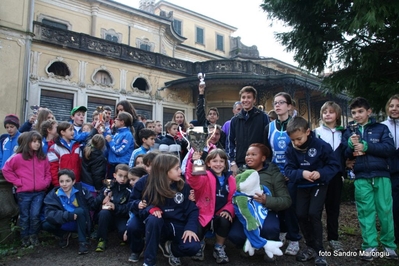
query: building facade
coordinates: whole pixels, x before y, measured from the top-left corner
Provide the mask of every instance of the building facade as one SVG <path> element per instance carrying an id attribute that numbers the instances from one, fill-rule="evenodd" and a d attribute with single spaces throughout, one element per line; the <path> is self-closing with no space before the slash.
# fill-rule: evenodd
<path id="1" fill-rule="evenodd" d="M 126 100 L 132 102 L 138 112 L 151 119 L 168 122 L 177 110 L 184 110 L 189 120 L 195 119 L 195 109 L 198 92 L 198 72 L 206 73 L 206 97 L 207 107 L 219 107 L 221 124 L 232 117 L 231 106 L 239 99 L 238 92 L 243 86 L 252 85 L 258 90 L 258 104 L 264 105 L 266 110 L 272 109 L 272 96 L 279 91 L 289 92 L 297 103 L 298 112 L 314 124 L 318 121 L 320 105 L 328 99 L 336 100 L 346 108 L 347 98 L 343 95 L 323 95 L 318 78 L 276 59 L 260 57 L 256 46 L 248 47 L 242 44 L 239 37 L 231 37 L 237 28 L 166 1 L 141 0 L 139 10 L 110 0 L 4 0 L 6 2 L 0 12 L 1 17 L 6 19 L 0 21 L 1 61 L 8 63 L 0 65 L 2 75 L 1 90 L 1 117 L 12 112 L 27 120 L 32 104 L 50 108 L 58 121 L 69 120 L 69 111 L 76 105 L 88 106 L 87 121 L 91 121 L 91 114 L 98 105 L 108 105 L 115 109 L 117 101 Z M 13 16 L 12 9 L 22 16 Z"/>

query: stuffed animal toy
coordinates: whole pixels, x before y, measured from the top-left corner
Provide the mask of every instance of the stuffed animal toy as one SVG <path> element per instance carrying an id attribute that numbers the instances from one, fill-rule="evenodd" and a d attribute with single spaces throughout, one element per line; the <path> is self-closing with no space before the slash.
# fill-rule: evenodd
<path id="1" fill-rule="evenodd" d="M 237 190 L 233 197 L 233 201 L 236 215 L 244 227 L 244 231 L 247 237 L 244 247 L 244 252 L 248 252 L 249 256 L 253 256 L 255 250 L 263 248 L 268 257 L 272 259 L 274 255 L 282 256 L 283 254 L 280 248 L 283 244 L 282 242 L 268 240 L 260 236 L 260 230 L 267 216 L 268 212 L 267 208 L 257 201 L 253 200 L 255 193 L 271 195 L 270 190 L 265 186 L 261 186 L 258 172 L 254 170 L 247 170 L 236 176 Z"/>

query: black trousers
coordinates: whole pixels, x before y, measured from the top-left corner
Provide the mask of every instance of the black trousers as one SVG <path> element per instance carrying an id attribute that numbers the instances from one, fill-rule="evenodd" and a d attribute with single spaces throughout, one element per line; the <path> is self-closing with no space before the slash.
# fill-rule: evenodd
<path id="1" fill-rule="evenodd" d="M 323 207 L 328 187 L 326 184 L 321 186 L 307 187 L 306 188 L 298 187 L 297 192 L 297 202 L 296 211 L 299 224 L 301 230 L 305 239 L 307 246 L 313 248 L 317 253 L 320 251 L 324 251 L 322 239 L 323 228 L 321 219 L 322 215 Z"/>
<path id="2" fill-rule="evenodd" d="M 334 240 L 338 240 L 338 230 L 339 224 L 338 220 L 339 218 L 341 198 L 343 183 L 342 177 L 341 173 L 333 177 L 328 186 L 327 193 L 325 201 L 325 208 L 327 216 L 327 241 Z"/>

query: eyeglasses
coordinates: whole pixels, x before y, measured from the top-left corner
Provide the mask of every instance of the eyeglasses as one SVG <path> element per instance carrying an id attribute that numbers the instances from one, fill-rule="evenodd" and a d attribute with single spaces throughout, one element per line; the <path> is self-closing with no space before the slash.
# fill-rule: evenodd
<path id="1" fill-rule="evenodd" d="M 281 105 L 287 103 L 287 101 L 278 101 L 277 103 L 277 101 L 273 103 L 274 106 L 279 105 Z"/>

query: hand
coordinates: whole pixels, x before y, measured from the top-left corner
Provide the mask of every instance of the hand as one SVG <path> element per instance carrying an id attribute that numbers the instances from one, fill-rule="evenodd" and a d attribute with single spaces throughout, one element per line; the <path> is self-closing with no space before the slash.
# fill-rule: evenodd
<path id="1" fill-rule="evenodd" d="M 355 134 L 352 134 L 350 137 L 350 139 L 353 145 L 355 145 L 355 144 L 359 143 L 359 136 Z"/>
<path id="2" fill-rule="evenodd" d="M 33 114 L 29 119 L 29 123 L 32 124 L 37 120 L 37 114 Z"/>
<path id="3" fill-rule="evenodd" d="M 226 211 L 222 211 L 220 214 L 220 216 L 227 219 L 231 222 L 232 222 L 232 218 L 230 214 Z"/>
<path id="4" fill-rule="evenodd" d="M 312 180 L 316 180 L 320 178 L 320 173 L 317 171 L 313 171 L 312 173 L 311 171 L 310 177 Z"/>
<path id="5" fill-rule="evenodd" d="M 77 218 L 77 214 L 74 214 L 74 220 L 78 219 Z"/>
<path id="6" fill-rule="evenodd" d="M 356 144 L 354 144 L 354 151 L 357 152 L 363 152 L 364 146 L 364 144 L 360 142 Z"/>
<path id="7" fill-rule="evenodd" d="M 109 210 L 115 210 L 115 207 L 114 203 L 110 202 L 106 203 L 105 205 L 109 207 Z"/>
<path id="8" fill-rule="evenodd" d="M 104 138 L 108 141 L 106 142 L 110 142 L 112 140 L 112 136 L 110 135 L 108 135 Z"/>
<path id="9" fill-rule="evenodd" d="M 202 95 L 204 94 L 205 88 L 206 87 L 204 83 L 203 85 L 199 85 L 199 94 Z"/>
<path id="10" fill-rule="evenodd" d="M 192 158 L 194 161 L 200 159 L 202 154 L 202 152 L 195 151 L 192 156 Z"/>
<path id="11" fill-rule="evenodd" d="M 139 209 L 143 209 L 147 207 L 147 204 L 145 200 L 143 200 L 139 202 L 138 207 Z"/>
<path id="12" fill-rule="evenodd" d="M 264 205 L 265 203 L 266 205 L 266 195 L 265 193 L 259 194 L 260 193 L 255 193 L 254 197 L 252 198 L 256 201 Z"/>
<path id="13" fill-rule="evenodd" d="M 302 175 L 304 176 L 302 177 L 310 182 L 314 182 L 314 181 L 311 177 L 311 172 L 307 170 L 304 170 Z"/>
<path id="14" fill-rule="evenodd" d="M 238 172 L 238 167 L 235 163 L 235 165 L 232 165 L 230 168 L 230 169 L 232 172 L 233 176 L 237 176 L 236 175 Z"/>
<path id="15" fill-rule="evenodd" d="M 197 235 L 197 234 L 192 231 L 188 230 L 185 231 L 184 232 L 182 238 L 183 239 L 183 243 L 185 243 L 188 238 L 189 242 L 191 242 L 191 240 L 199 241 L 199 239 Z"/>
<path id="16" fill-rule="evenodd" d="M 345 163 L 347 168 L 353 169 L 355 162 L 355 160 L 352 160 L 346 159 L 346 162 Z"/>
<path id="17" fill-rule="evenodd" d="M 103 205 L 108 204 L 106 203 L 110 202 L 110 197 L 108 195 L 104 198 L 103 203 Z"/>
<path id="18" fill-rule="evenodd" d="M 162 211 L 156 210 L 158 211 L 155 211 L 151 214 L 154 216 L 158 218 L 162 218 Z"/>
<path id="19" fill-rule="evenodd" d="M 188 199 L 191 201 L 195 202 L 195 197 L 194 190 L 190 190 L 190 193 Z"/>

